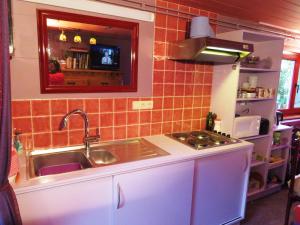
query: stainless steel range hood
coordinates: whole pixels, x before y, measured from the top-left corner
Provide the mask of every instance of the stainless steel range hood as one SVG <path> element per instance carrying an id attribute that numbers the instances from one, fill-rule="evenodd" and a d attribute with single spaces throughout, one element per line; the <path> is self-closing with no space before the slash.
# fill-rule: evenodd
<path id="1" fill-rule="evenodd" d="M 174 60 L 184 61 L 199 62 L 211 62 L 221 64 L 231 64 L 237 62 L 248 55 L 253 52 L 253 44 L 244 43 L 226 40 L 214 38 L 206 37 L 199 38 L 188 39 L 181 41 L 169 43 L 168 58 Z"/>

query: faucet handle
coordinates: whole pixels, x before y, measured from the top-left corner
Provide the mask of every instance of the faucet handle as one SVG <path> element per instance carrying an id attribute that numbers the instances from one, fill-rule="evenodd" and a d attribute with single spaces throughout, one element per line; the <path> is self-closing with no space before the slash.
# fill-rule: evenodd
<path id="1" fill-rule="evenodd" d="M 84 143 L 94 143 L 99 142 L 100 137 L 96 136 L 89 136 L 84 138 Z"/>
<path id="2" fill-rule="evenodd" d="M 94 142 L 98 142 L 100 138 L 100 134 L 99 129 L 98 127 L 96 130 L 96 135 L 90 135 L 86 137 L 84 137 L 84 142 L 91 142 L 89 143 Z"/>

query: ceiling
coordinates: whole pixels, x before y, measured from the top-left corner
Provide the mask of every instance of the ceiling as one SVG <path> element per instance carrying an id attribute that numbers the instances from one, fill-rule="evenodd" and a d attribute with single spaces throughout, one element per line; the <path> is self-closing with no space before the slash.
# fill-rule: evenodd
<path id="1" fill-rule="evenodd" d="M 249 20 L 255 22 L 262 22 L 286 28 L 293 30 L 299 30 L 300 34 L 300 0 L 166 0 L 168 1 L 199 8 L 217 13 L 226 16 L 237 18 L 244 20 Z"/>

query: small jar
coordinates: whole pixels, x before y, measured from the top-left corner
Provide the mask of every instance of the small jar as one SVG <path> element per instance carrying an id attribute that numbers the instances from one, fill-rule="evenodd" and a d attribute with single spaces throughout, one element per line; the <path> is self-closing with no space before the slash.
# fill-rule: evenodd
<path id="1" fill-rule="evenodd" d="M 273 133 L 273 145 L 280 145 L 281 141 L 281 132 L 277 131 Z"/>
<path id="2" fill-rule="evenodd" d="M 242 98 L 242 93 L 241 88 L 239 88 L 237 94 L 237 98 Z"/>
<path id="3" fill-rule="evenodd" d="M 247 92 L 242 92 L 242 98 L 247 98 Z"/>

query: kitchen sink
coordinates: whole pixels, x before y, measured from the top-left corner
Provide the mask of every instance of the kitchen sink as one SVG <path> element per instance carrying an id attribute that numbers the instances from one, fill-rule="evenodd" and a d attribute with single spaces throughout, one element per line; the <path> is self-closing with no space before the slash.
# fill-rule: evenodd
<path id="1" fill-rule="evenodd" d="M 83 146 L 79 146 L 42 150 L 34 150 L 28 153 L 27 158 L 27 170 L 30 178 L 63 173 L 86 169 L 88 168 L 99 167 L 141 160 L 168 155 L 170 154 L 142 138 L 137 138 L 135 139 L 121 141 L 107 142 L 91 146 L 88 154 Z"/>
<path id="2" fill-rule="evenodd" d="M 111 164 L 117 162 L 117 158 L 110 152 L 106 150 L 102 149 L 97 150 L 91 151 L 90 156 L 90 158 L 95 164 L 100 165 L 106 165 Z"/>
<path id="3" fill-rule="evenodd" d="M 41 176 L 57 174 L 79 170 L 85 169 L 93 167 L 89 160 L 85 156 L 83 152 L 77 151 L 68 151 L 64 152 L 60 152 L 47 154 L 33 155 L 29 156 L 29 175 L 31 178 Z"/>

